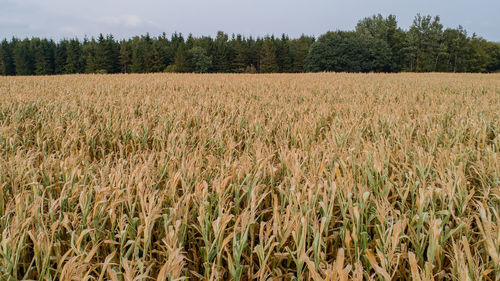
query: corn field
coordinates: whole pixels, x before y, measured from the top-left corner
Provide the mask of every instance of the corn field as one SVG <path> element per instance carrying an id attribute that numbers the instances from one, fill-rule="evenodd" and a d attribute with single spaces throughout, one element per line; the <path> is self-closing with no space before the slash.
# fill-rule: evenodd
<path id="1" fill-rule="evenodd" d="M 323 73 L 313 74 L 240 75 L 218 74 L 75 75 L 46 77 L 0 77 L 0 280 L 313 280 L 500 280 L 500 74 L 345 74 Z"/>

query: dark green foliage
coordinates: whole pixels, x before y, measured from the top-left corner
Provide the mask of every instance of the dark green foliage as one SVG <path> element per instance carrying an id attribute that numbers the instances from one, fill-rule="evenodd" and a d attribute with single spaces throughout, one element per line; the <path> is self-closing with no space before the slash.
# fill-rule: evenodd
<path id="1" fill-rule="evenodd" d="M 408 70 L 413 71 L 437 71 L 437 67 L 441 59 L 444 52 L 443 37 L 443 27 L 438 16 L 433 18 L 430 16 L 423 16 L 417 14 L 407 34 L 406 46 L 407 56 L 409 62 L 409 66 Z"/>
<path id="2" fill-rule="evenodd" d="M 287 36 L 283 34 L 281 40 L 277 40 L 276 42 L 277 48 L 277 56 L 276 58 L 279 69 L 279 72 L 284 73 L 288 73 L 292 72 L 292 58 L 290 52 L 290 47 L 289 40 L 288 36 Z"/>
<path id="3" fill-rule="evenodd" d="M 177 49 L 174 62 L 175 70 L 175 72 L 188 72 L 191 70 L 190 69 L 186 47 L 183 43 Z"/>
<path id="4" fill-rule="evenodd" d="M 279 67 L 277 63 L 276 56 L 276 49 L 274 43 L 274 38 L 269 38 L 269 37 L 264 40 L 262 47 L 260 51 L 260 72 L 265 73 L 274 73 L 279 72 Z"/>
<path id="5" fill-rule="evenodd" d="M 238 35 L 236 39 L 236 40 L 231 41 L 233 42 L 233 56 L 234 54 L 232 61 L 232 72 L 239 73 L 244 72 L 246 67 L 248 66 L 248 60 L 247 49 L 241 35 Z"/>
<path id="6" fill-rule="evenodd" d="M 149 73 L 162 71 L 164 68 L 161 58 L 160 59 L 160 54 L 154 40 L 147 34 L 144 39 L 141 45 L 142 50 L 143 68 L 141 72 Z"/>
<path id="7" fill-rule="evenodd" d="M 460 25 L 457 29 L 453 29 L 449 28 L 443 32 L 443 43 L 446 50 L 447 54 L 440 66 L 440 71 L 455 72 L 461 72 L 466 71 L 467 67 L 466 63 L 467 61 L 467 50 L 468 40 L 466 32 Z"/>
<path id="8" fill-rule="evenodd" d="M 213 72 L 223 73 L 231 71 L 231 64 L 230 60 L 232 51 L 228 35 L 221 31 L 219 31 L 216 38 L 215 38 L 212 50 L 213 50 Z"/>
<path id="9" fill-rule="evenodd" d="M 82 51 L 82 47 L 80 43 L 77 39 L 70 40 L 66 46 L 66 63 L 64 67 L 65 71 L 64 72 L 68 74 L 79 73 L 84 73 L 85 71 L 84 65 L 85 63 Z"/>
<path id="10" fill-rule="evenodd" d="M 5 38 L 0 45 L 0 75 L 15 75 L 15 67 L 14 62 L 13 47 L 15 40 L 14 38 L 10 44 Z"/>
<path id="11" fill-rule="evenodd" d="M 293 72 L 303 72 L 306 70 L 305 67 L 306 59 L 310 50 L 311 46 L 315 41 L 313 37 L 308 37 L 303 34 L 300 38 L 291 40 L 290 42 L 291 56 L 293 58 L 292 69 Z"/>
<path id="12" fill-rule="evenodd" d="M 131 44 L 132 53 L 131 60 L 131 72 L 137 73 L 141 73 L 146 72 L 145 57 L 145 55 L 148 43 L 146 39 L 144 37 L 140 38 L 136 36 L 132 40 L 130 44 Z"/>
<path id="13" fill-rule="evenodd" d="M 122 73 L 130 73 L 131 71 L 132 52 L 130 44 L 126 41 L 122 41 L 120 44 L 120 56 L 119 54 L 120 68 Z"/>
<path id="14" fill-rule="evenodd" d="M 98 39 L 93 58 L 94 62 L 93 61 L 95 71 L 99 73 L 116 73 L 120 71 L 119 56 L 120 58 L 120 47 L 118 43 L 114 39 L 112 35 L 109 35 L 105 37 L 101 33 Z"/>
<path id="15" fill-rule="evenodd" d="M 363 36 L 369 37 L 369 40 L 380 47 L 388 47 L 390 50 L 389 61 L 384 63 L 384 65 L 379 71 L 391 72 L 400 71 L 404 62 L 404 54 L 402 51 L 405 41 L 405 35 L 404 31 L 397 27 L 397 21 L 395 15 L 390 15 L 386 18 L 379 14 L 373 16 L 370 18 L 366 18 L 358 22 L 356 28 L 356 32 Z M 380 65 L 377 61 L 375 64 Z"/>
<path id="16" fill-rule="evenodd" d="M 395 72 L 404 71 L 427 72 L 500 72 L 500 45 L 486 40 L 475 35 L 469 36 L 462 27 L 444 29 L 439 17 L 423 16 L 418 13 L 408 31 L 399 28 L 395 15 L 384 17 L 379 14 L 359 21 L 354 31 L 329 32 L 317 38 L 303 35 L 295 39 L 291 39 L 284 34 L 280 37 L 268 36 L 264 38 L 245 37 L 241 35 L 229 36 L 220 30 L 215 38 L 205 36 L 197 38 L 190 35 L 185 39 L 181 33 L 173 33 L 169 39 L 165 33 L 157 37 L 153 37 L 148 34 L 121 41 L 115 40 L 112 35 L 102 35 L 81 41 L 77 39 L 66 39 L 56 42 L 46 39 L 34 38 L 3 40 L 0 45 L 0 75 L 39 75 L 85 73 L 120 73 L 181 72 L 251 72 L 273 73 L 278 72 L 331 71 L 356 72 Z"/>
<path id="17" fill-rule="evenodd" d="M 54 53 L 55 53 L 54 62 L 54 73 L 57 74 L 62 74 L 66 73 L 65 70 L 66 69 L 68 41 L 67 40 L 63 40 L 58 44 L 56 45 Z"/>
<path id="18" fill-rule="evenodd" d="M 312 46 L 306 61 L 306 70 L 314 72 L 322 71 L 349 72 L 355 72 L 386 71 L 390 69 L 391 58 L 391 53 L 388 44 L 384 41 L 380 39 L 375 39 L 369 35 L 363 33 L 338 31 L 339 32 L 329 32 L 321 36 Z"/>
<path id="19" fill-rule="evenodd" d="M 246 41 L 246 50 L 247 50 L 246 54 L 247 58 L 247 67 L 245 68 L 245 72 L 247 72 L 247 70 L 252 71 L 257 71 L 256 67 L 258 66 L 259 62 L 259 51 L 262 45 L 262 40 L 258 38 L 256 39 L 249 37 Z"/>
<path id="20" fill-rule="evenodd" d="M 484 47 L 486 51 L 489 56 L 489 60 L 485 70 L 488 72 L 500 72 L 500 43 L 489 42 L 485 42 L 485 46 Z"/>
<path id="21" fill-rule="evenodd" d="M 488 65 L 490 61 L 490 55 L 487 49 L 487 41 L 481 38 L 478 38 L 474 36 L 469 42 L 469 56 L 468 63 L 469 61 L 468 70 L 470 72 L 486 72 Z"/>
<path id="22" fill-rule="evenodd" d="M 35 74 L 34 69 L 35 52 L 32 48 L 31 43 L 29 39 L 26 39 L 22 41 L 16 41 L 14 44 L 13 53 L 16 75 L 31 75 Z"/>
<path id="23" fill-rule="evenodd" d="M 97 66 L 95 57 L 96 57 L 97 42 L 92 38 L 93 39 L 89 41 L 85 41 L 85 43 L 83 46 L 82 50 L 85 63 L 85 72 L 88 73 L 96 73 L 97 71 Z"/>
<path id="24" fill-rule="evenodd" d="M 37 39 L 31 39 L 31 43 L 35 53 L 34 59 L 35 73 L 37 75 L 49 75 L 54 74 L 55 67 L 54 62 L 54 56 L 55 44 L 52 40 L 50 41 L 46 39 L 41 40 Z"/>
<path id="25" fill-rule="evenodd" d="M 212 58 L 208 56 L 207 55 L 205 49 L 202 48 L 197 46 L 198 47 L 194 47 L 189 51 L 190 55 L 192 68 L 193 72 L 198 73 L 203 73 L 208 72 L 212 65 Z"/>

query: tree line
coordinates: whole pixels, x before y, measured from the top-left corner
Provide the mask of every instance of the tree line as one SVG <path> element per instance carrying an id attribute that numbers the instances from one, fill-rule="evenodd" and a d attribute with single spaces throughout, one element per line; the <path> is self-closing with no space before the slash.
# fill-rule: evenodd
<path id="1" fill-rule="evenodd" d="M 229 35 L 223 32 L 218 32 L 215 38 L 207 36 L 196 38 L 190 35 L 186 38 L 181 33 L 174 33 L 168 38 L 166 34 L 155 37 L 149 35 L 137 36 L 127 40 L 117 40 L 111 35 L 100 34 L 97 38 L 73 39 L 66 39 L 56 42 L 50 39 L 34 38 L 3 40 L 0 45 L 0 75 L 41 75 L 87 73 L 148 73 L 152 72 L 273 73 L 314 72 L 325 71 L 348 72 L 500 72 L 500 44 L 488 41 L 472 33 L 471 37 L 463 27 L 444 29 L 439 17 L 416 15 L 410 28 L 406 31 L 399 27 L 395 16 L 391 15 L 384 17 L 380 14 L 360 20 L 354 30 L 329 32 L 316 38 L 304 35 L 292 39 L 287 36 L 245 37 L 241 35 Z"/>

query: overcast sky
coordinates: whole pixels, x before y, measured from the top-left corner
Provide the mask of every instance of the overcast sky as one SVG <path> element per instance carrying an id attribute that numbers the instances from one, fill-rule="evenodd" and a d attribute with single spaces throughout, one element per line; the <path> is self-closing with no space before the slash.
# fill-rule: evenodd
<path id="1" fill-rule="evenodd" d="M 309 0 L 305 1 L 291 0 L 125 0 L 118 1 L 96 0 L 73 1 L 69 0 L 0 0 L 0 38 L 21 37 L 47 37 L 57 39 L 72 37 L 96 36 L 100 33 L 111 34 L 118 38 L 126 38 L 148 32 L 152 35 L 158 35 L 164 32 L 170 34 L 176 31 L 184 34 L 203 35 L 214 35 L 219 29 L 229 34 L 236 33 L 257 36 L 285 33 L 294 38 L 303 34 L 316 36 L 330 30 L 349 30 L 354 28 L 358 20 L 377 13 L 396 15 L 400 26 L 407 30 L 417 13 L 441 16 L 441 21 L 445 27 L 457 27 L 460 23 L 470 34 L 475 33 L 489 40 L 500 41 L 500 0 L 421 0 L 417 1 L 401 0 L 343 0 Z"/>

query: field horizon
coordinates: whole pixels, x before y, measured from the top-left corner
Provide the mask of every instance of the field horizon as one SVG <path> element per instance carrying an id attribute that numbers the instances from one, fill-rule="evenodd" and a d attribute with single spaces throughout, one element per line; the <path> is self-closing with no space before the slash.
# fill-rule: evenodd
<path id="1" fill-rule="evenodd" d="M 461 76 L 459 75 L 474 76 L 500 76 L 500 73 L 483 73 L 473 72 L 463 73 L 455 72 L 457 73 L 449 72 L 411 72 L 407 71 L 395 72 L 345 72 L 326 71 L 322 72 L 308 72 L 286 73 L 224 73 L 225 72 L 215 73 L 208 72 L 204 73 L 186 72 L 161 72 L 139 73 L 83 73 L 61 74 L 39 75 L 26 75 L 4 76 L 0 76 L 0 78 L 6 80 L 14 78 L 25 78 L 30 77 L 35 78 L 58 77 L 83 76 L 146 76 L 150 75 L 161 76 L 177 76 L 175 75 L 184 76 L 190 75 L 197 76 L 281 76 L 279 75 L 288 76 L 310 76 L 330 74 L 341 75 L 352 75 L 356 76 L 371 75 L 383 76 L 392 75 L 396 76 L 405 75 L 425 76 L 428 75 Z"/>

